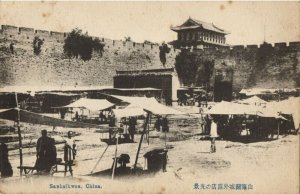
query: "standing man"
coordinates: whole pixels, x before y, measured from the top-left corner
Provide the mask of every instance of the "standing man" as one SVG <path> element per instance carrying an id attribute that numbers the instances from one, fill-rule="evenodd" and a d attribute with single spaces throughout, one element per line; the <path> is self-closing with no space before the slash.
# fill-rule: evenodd
<path id="1" fill-rule="evenodd" d="M 79 116 L 78 111 L 76 111 L 75 116 L 75 120 L 78 121 L 79 121 Z"/>
<path id="2" fill-rule="evenodd" d="M 128 130 L 131 137 L 132 142 L 134 142 L 134 136 L 136 129 L 136 123 L 137 125 L 135 117 L 130 117 L 129 119 L 128 126 L 129 124 Z"/>
<path id="3" fill-rule="evenodd" d="M 168 131 L 169 133 L 169 123 L 166 115 L 164 115 L 162 119 L 161 124 L 162 132 L 164 132 L 165 136 L 165 146 L 168 146 L 166 145 L 167 139 L 167 135 L 166 135 Z"/>
<path id="4" fill-rule="evenodd" d="M 161 129 L 161 117 L 159 114 L 157 117 L 156 123 L 155 121 L 154 128 L 157 129 L 155 130 L 159 132 Z"/>
<path id="5" fill-rule="evenodd" d="M 12 167 L 9 161 L 8 156 L 8 149 L 6 144 L 5 143 L 1 143 L 0 148 L 0 170 L 1 178 L 10 177 L 14 174 L 13 173 Z"/>
<path id="6" fill-rule="evenodd" d="M 72 168 L 73 162 L 77 153 L 77 148 L 74 140 L 70 139 L 72 138 L 72 132 L 70 131 L 68 131 L 68 139 L 67 137 L 64 149 L 64 153 L 65 169 L 64 176 L 66 176 L 67 169 L 69 166 L 69 170 L 71 174 L 71 176 L 73 176 L 73 172 Z"/>
<path id="7" fill-rule="evenodd" d="M 51 167 L 55 164 L 56 160 L 56 150 L 55 143 L 54 139 L 47 136 L 47 130 L 42 130 L 41 132 L 42 136 L 39 138 L 37 142 L 36 153 L 37 160 L 35 165 L 37 169 L 37 171 L 43 171 L 50 172 Z"/>
<path id="8" fill-rule="evenodd" d="M 168 116 L 164 116 L 162 119 L 161 124 L 162 128 L 162 132 L 169 132 L 169 125 L 167 117 Z"/>
<path id="9" fill-rule="evenodd" d="M 217 126 L 216 119 L 215 119 L 211 117 L 211 126 L 210 130 L 211 146 L 211 153 L 212 153 L 216 152 L 216 148 L 215 141 L 218 136 L 217 130 Z"/>

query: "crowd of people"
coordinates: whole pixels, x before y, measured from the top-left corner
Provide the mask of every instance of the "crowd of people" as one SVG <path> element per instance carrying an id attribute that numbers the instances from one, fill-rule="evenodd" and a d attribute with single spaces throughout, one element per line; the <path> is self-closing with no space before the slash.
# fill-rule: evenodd
<path id="1" fill-rule="evenodd" d="M 130 116 L 128 117 L 124 117 L 119 120 L 112 115 L 112 116 L 109 117 L 109 127 L 112 129 L 118 128 L 122 129 L 124 138 L 129 140 L 132 142 L 134 142 L 135 138 L 134 140 L 135 135 L 137 132 L 137 117 Z M 154 124 L 154 130 L 156 130 L 158 132 L 169 132 L 169 124 L 168 120 L 166 116 L 162 116 L 158 115 L 156 120 Z M 108 139 L 113 139 L 113 130 L 110 130 L 110 134 L 109 132 L 110 138 Z"/>
<path id="2" fill-rule="evenodd" d="M 123 128 L 123 133 L 125 137 L 125 138 L 129 139 L 133 142 L 134 142 L 134 138 L 136 131 L 137 120 L 136 117 L 129 117 L 127 118 L 122 118 L 120 123 L 120 127 Z"/>
<path id="3" fill-rule="evenodd" d="M 62 162 L 62 159 L 58 159 L 57 157 L 57 153 L 54 139 L 47 136 L 47 130 L 42 130 L 41 134 L 43 135 L 38 139 L 37 143 L 36 152 L 36 157 L 37 157 L 35 165 L 37 172 L 42 173 L 46 173 L 46 174 L 50 173 L 52 167 L 56 164 Z M 72 138 L 72 132 L 68 130 L 68 134 L 66 139 L 65 140 L 64 151 L 65 173 L 66 174 L 68 167 L 71 174 L 72 176 L 72 168 L 73 162 L 77 153 L 77 148 L 75 142 Z"/>
<path id="4" fill-rule="evenodd" d="M 201 114 L 201 123 L 202 133 L 206 135 L 210 135 L 212 137 L 218 137 L 222 139 L 231 140 L 241 140 L 243 135 L 247 140 L 271 139 L 280 134 L 289 134 L 293 128 L 293 120 L 286 115 L 287 120 L 283 119 L 279 119 L 266 117 L 261 117 L 254 115 L 209 115 Z"/>
<path id="5" fill-rule="evenodd" d="M 154 125 L 154 127 L 156 130 L 156 131 L 160 132 L 158 131 L 165 132 L 169 132 L 169 125 L 167 117 L 165 115 L 164 117 L 158 116 L 156 121 Z"/>
<path id="6" fill-rule="evenodd" d="M 193 106 L 197 105 L 199 107 L 207 107 L 207 105 L 208 101 L 212 100 L 212 93 L 202 93 L 198 94 L 190 95 L 186 93 L 183 94 L 178 96 L 178 100 L 177 102 L 179 106 Z"/>

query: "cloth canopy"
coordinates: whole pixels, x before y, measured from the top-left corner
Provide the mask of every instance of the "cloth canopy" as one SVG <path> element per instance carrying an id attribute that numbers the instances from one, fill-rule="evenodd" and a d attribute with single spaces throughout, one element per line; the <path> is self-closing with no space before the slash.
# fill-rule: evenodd
<path id="1" fill-rule="evenodd" d="M 100 128 L 100 126 L 92 124 L 86 123 L 69 121 L 61 119 L 51 117 L 42 115 L 35 113 L 19 109 L 20 119 L 21 122 L 44 125 L 53 126 L 58 126 L 72 128 Z M 17 121 L 17 119 L 18 109 L 14 108 L 12 109 L 7 109 L 3 111 L 0 110 L 0 118 L 8 120 Z"/>
<path id="2" fill-rule="evenodd" d="M 123 109 L 113 109 L 113 113 L 116 117 L 117 118 L 130 117 L 145 115 L 145 111 L 141 108 L 137 107 L 134 107 L 129 105 L 129 106 Z"/>
<path id="3" fill-rule="evenodd" d="M 297 113 L 299 114 L 300 108 L 299 110 L 300 104 L 300 97 L 290 97 L 289 99 L 281 101 L 272 101 L 267 104 L 267 107 L 276 111 L 279 112 L 286 114 L 290 114 Z"/>
<path id="4" fill-rule="evenodd" d="M 274 112 L 279 113 L 292 115 L 293 117 L 295 128 L 298 128 L 300 123 L 300 108 L 299 110 L 300 104 L 300 97 L 290 97 L 289 99 L 277 102 L 278 101 L 275 101 L 267 103 L 267 110 L 271 111 L 269 112 Z"/>
<path id="5" fill-rule="evenodd" d="M 207 114 L 228 115 L 240 115 L 244 114 L 249 115 L 257 115 L 261 117 L 269 117 L 278 118 L 286 120 L 281 114 L 292 114 L 296 130 L 299 126 L 300 116 L 299 116 L 300 98 L 291 98 L 291 99 L 279 102 L 272 102 L 266 103 L 266 107 L 251 105 L 241 104 L 223 101 L 217 104 L 210 109 L 205 112 Z"/>
<path id="6" fill-rule="evenodd" d="M 57 92 L 42 92 L 38 93 L 35 94 L 49 95 L 62 96 L 72 97 L 79 96 L 80 96 L 80 94 L 72 93 Z"/>
<path id="7" fill-rule="evenodd" d="M 267 102 L 256 96 L 255 96 L 239 101 L 239 103 L 253 105 L 257 105 L 266 104 Z"/>
<path id="8" fill-rule="evenodd" d="M 258 110 L 257 109 L 255 106 L 251 105 L 247 105 L 235 103 L 223 101 L 219 103 L 218 103 L 210 109 L 206 111 L 207 114 L 211 114 L 228 115 L 241 115 L 245 114 L 252 115 L 257 115 Z"/>
<path id="9" fill-rule="evenodd" d="M 161 89 L 147 87 L 145 88 L 114 88 L 114 90 L 129 91 L 161 91 Z"/>
<path id="10" fill-rule="evenodd" d="M 135 103 L 136 104 L 140 104 L 147 101 L 149 102 L 149 101 L 154 99 L 156 102 L 155 98 L 151 97 L 153 98 L 142 97 L 128 96 L 110 95 L 113 97 L 120 100 L 131 104 Z"/>
<path id="11" fill-rule="evenodd" d="M 140 97 L 136 97 L 122 96 L 112 95 L 112 97 L 116 98 L 129 103 L 133 106 L 142 108 L 143 109 L 146 111 L 156 115 L 170 115 L 187 114 L 182 112 L 181 112 L 172 108 L 171 108 L 159 103 L 155 98 Z"/>
<path id="12" fill-rule="evenodd" d="M 7 86 L 0 88 L 0 91 L 3 92 L 16 93 L 14 92 L 21 93 L 26 93 L 34 91 L 36 92 L 45 91 L 88 91 L 97 90 L 110 89 L 113 87 L 111 86 Z"/>
<path id="13" fill-rule="evenodd" d="M 259 106 L 242 104 L 230 102 L 222 101 L 214 106 L 210 109 L 205 112 L 207 114 L 229 115 L 245 115 L 243 114 L 250 115 L 257 115 L 261 117 L 270 117 L 286 119 L 284 117 L 280 116 L 278 112 L 268 109 L 269 108 Z"/>
<path id="14" fill-rule="evenodd" d="M 142 105 L 145 107 L 143 107 L 145 111 L 150 112 L 153 114 L 158 115 L 180 115 L 187 114 L 182 112 L 166 106 L 162 104 L 158 103 L 154 98 L 155 101 L 154 101 L 150 103 L 150 102 L 146 104 Z"/>
<path id="15" fill-rule="evenodd" d="M 248 96 L 251 96 L 263 94 L 271 94 L 276 92 L 278 90 L 276 89 L 267 89 L 257 88 L 254 88 L 250 89 L 243 89 L 238 93 L 243 94 L 244 94 Z"/>
<path id="16" fill-rule="evenodd" d="M 113 104 L 108 101 L 104 99 L 92 99 L 82 98 L 66 106 L 60 107 L 58 108 L 84 108 L 93 111 L 99 111 L 104 110 L 110 108 L 114 106 L 114 104 Z"/>
<path id="17" fill-rule="evenodd" d="M 271 89 L 257 88 L 254 88 L 250 89 L 243 89 L 238 93 L 243 94 L 244 94 L 248 96 L 251 96 L 263 94 L 274 94 L 280 92 L 297 92 L 297 89 L 293 88 L 293 89 L 288 88 L 278 89 Z"/>

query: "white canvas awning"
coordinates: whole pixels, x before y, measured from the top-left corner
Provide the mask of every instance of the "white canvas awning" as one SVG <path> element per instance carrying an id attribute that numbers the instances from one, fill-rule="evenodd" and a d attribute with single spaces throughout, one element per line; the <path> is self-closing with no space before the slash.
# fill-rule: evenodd
<path id="1" fill-rule="evenodd" d="M 110 108 L 114 106 L 114 104 L 113 104 L 108 101 L 104 99 L 92 99 L 82 98 L 66 106 L 60 107 L 58 108 L 83 108 L 87 109 L 91 111 L 99 111 L 104 110 Z"/>
<path id="2" fill-rule="evenodd" d="M 156 115 L 170 115 L 187 114 L 169 107 L 159 103 L 155 98 L 139 97 L 120 96 L 112 95 L 112 96 L 121 100 L 129 103 L 133 106 L 135 107 L 139 107 L 145 110 L 146 111 Z"/>
<path id="3" fill-rule="evenodd" d="M 272 94 L 276 92 L 277 91 L 279 90 L 277 89 L 269 89 L 257 88 L 253 88 L 251 89 L 243 89 L 239 92 L 240 94 L 244 94 L 248 96 L 251 96 L 263 94 Z"/>
<path id="4" fill-rule="evenodd" d="M 101 126 L 93 124 L 80 122 L 76 122 L 60 119 L 47 116 L 35 113 L 20 109 L 13 108 L 11 109 L 1 109 L 0 112 L 0 118 L 2 119 L 11 120 L 16 122 L 17 116 L 19 113 L 20 117 L 20 122 L 23 122 L 35 124 L 53 126 L 59 126 L 69 128 L 101 128 Z M 103 130 L 103 132 L 107 131 L 108 130 Z"/>
<path id="5" fill-rule="evenodd" d="M 260 98 L 256 96 L 255 96 L 239 101 L 239 103 L 253 105 L 259 105 L 266 104 L 267 102 Z"/>
<path id="6" fill-rule="evenodd" d="M 241 104 L 223 101 L 217 104 L 210 109 L 205 112 L 206 114 L 227 115 L 244 115 L 242 114 L 251 115 L 257 115 L 261 117 L 269 117 L 283 119 L 287 120 L 280 114 L 292 114 L 295 126 L 295 128 L 298 128 L 300 119 L 299 112 L 300 103 L 299 98 L 293 98 L 295 99 L 290 99 L 285 101 L 277 102 L 270 102 L 266 104 L 266 107 L 251 105 Z"/>
<path id="7" fill-rule="evenodd" d="M 300 108 L 299 110 L 300 104 L 300 97 L 290 97 L 289 99 L 277 102 L 278 101 L 269 102 L 267 105 L 267 110 L 269 110 L 271 112 L 286 114 L 292 115 L 293 117 L 295 128 L 298 128 L 300 124 Z"/>
<path id="8" fill-rule="evenodd" d="M 251 105 L 253 106 L 242 104 L 235 103 L 223 101 L 219 103 L 218 103 L 209 110 L 206 111 L 207 114 L 211 114 L 226 115 L 241 115 L 245 114 L 252 115 L 257 115 L 258 110 L 255 106 Z"/>
<path id="9" fill-rule="evenodd" d="M 36 86 L 32 85 L 34 86 L 6 86 L 0 89 L 1 92 L 13 93 L 17 92 L 18 93 L 26 93 L 34 91 L 36 92 L 47 91 L 86 91 L 97 90 L 110 89 L 114 87 L 110 86 Z"/>
<path id="10" fill-rule="evenodd" d="M 133 117 L 145 115 L 146 113 L 142 108 L 136 107 L 131 107 L 129 106 L 123 109 L 113 109 L 113 113 L 116 117 L 116 118 Z"/>
<path id="11" fill-rule="evenodd" d="M 144 107 L 143 107 L 145 111 L 151 112 L 152 114 L 159 115 L 180 115 L 187 114 L 180 111 L 176 110 L 172 108 L 159 103 L 154 99 L 155 101 L 150 102 L 146 104 L 143 104 Z"/>
<path id="12" fill-rule="evenodd" d="M 259 88 L 253 88 L 249 89 L 243 89 L 238 93 L 243 94 L 244 94 L 248 96 L 251 96 L 265 94 L 274 94 L 280 92 L 284 93 L 287 92 L 297 92 L 297 89 L 295 88 L 286 88 L 278 89 L 280 88 L 275 89 Z"/>

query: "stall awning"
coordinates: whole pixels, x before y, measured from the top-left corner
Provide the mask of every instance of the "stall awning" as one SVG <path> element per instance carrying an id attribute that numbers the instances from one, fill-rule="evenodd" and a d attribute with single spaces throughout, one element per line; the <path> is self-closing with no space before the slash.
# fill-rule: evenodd
<path id="1" fill-rule="evenodd" d="M 44 125 L 53 126 L 58 126 L 70 128 L 100 128 L 100 126 L 92 124 L 87 123 L 75 122 L 51 117 L 42 115 L 35 113 L 19 109 L 20 117 L 20 122 L 24 122 L 28 123 Z M 3 111 L 0 110 L 0 118 L 8 120 L 17 121 L 18 109 L 14 108 L 12 109 L 7 109 Z"/>
<path id="2" fill-rule="evenodd" d="M 159 103 L 155 98 L 140 97 L 136 97 L 122 96 L 112 95 L 113 97 L 129 103 L 133 106 L 142 108 L 143 109 L 146 111 L 156 115 L 172 115 L 187 114 L 169 107 Z"/>
<path id="3" fill-rule="evenodd" d="M 266 104 L 267 102 L 260 98 L 256 96 L 255 96 L 239 101 L 239 103 L 253 105 L 257 105 Z"/>
<path id="4" fill-rule="evenodd" d="M 273 94 L 281 92 L 297 92 L 297 89 L 296 88 L 290 89 L 291 88 L 275 89 L 259 88 L 252 88 L 250 89 L 243 89 L 238 93 L 243 94 L 244 94 L 248 96 L 260 95 L 265 94 Z"/>
<path id="5" fill-rule="evenodd" d="M 292 115 L 293 117 L 295 128 L 298 128 L 300 124 L 300 108 L 299 110 L 300 104 L 300 97 L 290 97 L 289 99 L 277 102 L 278 101 L 269 102 L 267 105 L 267 110 L 278 113 L 287 114 Z"/>
<path id="6" fill-rule="evenodd" d="M 61 107 L 56 107 L 59 108 L 84 108 L 93 111 L 99 111 L 104 110 L 110 108 L 114 106 L 114 104 L 113 104 L 108 101 L 104 99 L 92 99 L 82 98 L 68 105 Z"/>
<path id="7" fill-rule="evenodd" d="M 238 93 L 244 94 L 248 96 L 251 96 L 265 94 L 273 94 L 279 89 L 269 89 L 257 88 L 253 88 L 251 89 L 243 89 Z"/>
<path id="8" fill-rule="evenodd" d="M 223 101 L 217 104 L 210 109 L 205 112 L 206 114 L 225 115 L 256 115 L 262 117 L 269 117 L 283 119 L 287 120 L 280 114 L 292 114 L 295 126 L 295 128 L 299 128 L 299 119 L 300 121 L 299 111 L 298 106 L 299 108 L 299 97 L 298 100 L 296 99 L 286 101 L 276 102 L 268 102 L 265 107 L 258 106 L 252 105 L 241 104 Z"/>
<path id="9" fill-rule="evenodd" d="M 210 114 L 229 115 L 241 115 L 245 114 L 252 115 L 257 115 L 258 109 L 254 106 L 247 105 L 235 103 L 223 101 L 214 106 L 209 110 L 207 110 L 206 114 Z"/>
<path id="10" fill-rule="evenodd" d="M 113 112 L 116 117 L 117 118 L 130 117 L 134 117 L 138 116 L 145 115 L 145 111 L 141 108 L 137 107 L 133 107 L 129 106 L 123 109 L 113 109 Z"/>

